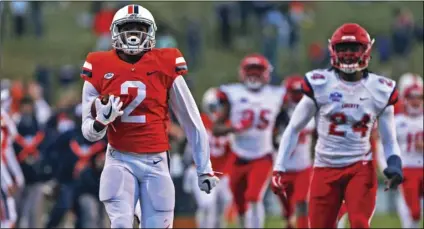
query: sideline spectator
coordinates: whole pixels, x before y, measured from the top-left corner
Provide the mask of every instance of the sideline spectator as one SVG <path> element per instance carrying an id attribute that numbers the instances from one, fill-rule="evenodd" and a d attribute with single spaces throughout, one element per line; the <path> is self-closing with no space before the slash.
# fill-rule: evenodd
<path id="1" fill-rule="evenodd" d="M 28 2 L 24 1 L 14 1 L 10 3 L 11 11 L 13 18 L 14 30 L 15 36 L 19 38 L 23 36 L 26 32 L 26 16 L 28 8 Z"/>
<path id="2" fill-rule="evenodd" d="M 41 1 L 32 1 L 30 2 L 31 6 L 31 21 L 34 27 L 34 31 L 37 38 L 41 38 L 43 36 L 44 32 L 44 25 L 42 13 L 42 6 L 43 2 Z"/>

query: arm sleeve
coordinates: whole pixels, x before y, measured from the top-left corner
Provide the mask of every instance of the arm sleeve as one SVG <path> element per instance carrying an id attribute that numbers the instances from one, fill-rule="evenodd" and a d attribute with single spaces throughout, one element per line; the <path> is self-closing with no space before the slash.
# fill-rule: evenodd
<path id="1" fill-rule="evenodd" d="M 296 107 L 292 115 L 292 117 L 288 125 L 285 130 L 280 143 L 275 165 L 274 167 L 274 171 L 285 171 L 284 162 L 288 154 L 294 150 L 297 144 L 298 138 L 300 132 L 308 123 L 314 115 L 316 113 L 317 109 L 314 102 L 310 97 L 304 96 Z"/>
<path id="2" fill-rule="evenodd" d="M 47 102 L 43 99 L 38 99 L 40 100 L 35 101 L 35 108 L 36 116 L 38 123 L 42 124 L 42 125 L 46 124 L 50 117 L 52 112 L 51 113 L 51 109 Z"/>
<path id="3" fill-rule="evenodd" d="M 390 156 L 395 155 L 400 156 L 400 148 L 397 141 L 396 130 L 396 128 L 394 116 L 394 107 L 392 106 L 388 106 L 379 117 L 378 122 L 378 126 L 380 138 L 383 146 L 385 159 L 387 160 Z"/>
<path id="4" fill-rule="evenodd" d="M 98 92 L 90 82 L 86 81 L 84 83 L 82 94 L 82 132 L 85 138 L 90 141 L 92 142 L 100 140 L 104 137 L 106 133 L 107 127 L 105 127 L 102 131 L 98 132 L 94 129 L 93 125 L 95 121 L 91 114 L 91 107 L 94 100 L 96 98 L 99 96 Z"/>
<path id="5" fill-rule="evenodd" d="M 210 152 L 207 132 L 202 122 L 201 117 L 194 99 L 183 77 L 179 76 L 174 81 L 169 93 L 171 107 L 183 129 L 192 148 L 194 162 L 195 162 L 198 175 L 205 174 L 211 174 L 213 173 L 210 160 Z"/>

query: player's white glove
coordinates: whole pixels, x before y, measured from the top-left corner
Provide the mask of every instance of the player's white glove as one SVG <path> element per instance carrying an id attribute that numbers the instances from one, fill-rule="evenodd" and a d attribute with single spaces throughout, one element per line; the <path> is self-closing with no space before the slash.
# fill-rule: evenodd
<path id="1" fill-rule="evenodd" d="M 212 174 L 203 174 L 198 176 L 198 184 L 200 189 L 208 194 L 210 194 L 211 190 L 218 184 L 219 180 L 219 178 Z"/>
<path id="2" fill-rule="evenodd" d="M 121 109 L 123 105 L 123 103 L 121 102 L 119 97 L 116 97 L 110 94 L 108 103 L 104 105 L 99 98 L 95 98 L 96 116 L 96 120 L 106 126 L 107 125 L 114 121 L 117 117 L 122 115 L 124 113 Z"/>

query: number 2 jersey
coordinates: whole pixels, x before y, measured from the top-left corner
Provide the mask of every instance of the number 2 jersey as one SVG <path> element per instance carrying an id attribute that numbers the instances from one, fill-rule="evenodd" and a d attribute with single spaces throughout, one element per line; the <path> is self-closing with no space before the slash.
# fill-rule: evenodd
<path id="1" fill-rule="evenodd" d="M 372 160 L 370 137 L 372 128 L 378 117 L 382 113 L 386 107 L 395 104 L 398 98 L 398 93 L 395 87 L 395 81 L 366 71 L 363 78 L 357 82 L 347 82 L 341 79 L 335 70 L 332 69 L 311 71 L 306 74 L 303 86 L 303 90 L 306 95 L 313 99 L 318 109 L 315 116 L 316 127 L 318 134 L 318 140 L 315 149 L 315 161 L 314 166 L 321 167 L 343 167 L 359 161 L 368 161 Z"/>
<path id="2" fill-rule="evenodd" d="M 219 88 L 221 100 L 227 100 L 230 105 L 230 123 L 235 124 L 240 123 L 243 117 L 247 115 L 253 119 L 253 123 L 251 127 L 239 133 L 234 133 L 231 145 L 232 151 L 239 157 L 250 160 L 257 159 L 274 152 L 274 147 L 272 143 L 274 126 L 277 117 L 281 110 L 283 99 L 285 92 L 284 88 L 269 85 L 265 85 L 262 89 L 257 92 L 253 92 L 247 88 L 243 83 L 236 83 L 234 84 L 224 85 Z"/>
<path id="3" fill-rule="evenodd" d="M 184 106 L 184 99 L 190 95 L 171 93 L 171 88 L 175 85 L 177 77 L 187 73 L 187 65 L 180 51 L 174 48 L 165 48 L 163 49 L 153 49 L 145 53 L 138 62 L 131 64 L 121 60 L 115 50 L 89 53 L 83 66 L 81 75 L 85 82 L 83 90 L 83 128 L 84 136 L 90 138 L 89 133 L 94 140 L 98 137 L 92 128 L 92 118 L 89 111 L 93 100 L 100 95 L 112 94 L 121 98 L 124 114 L 118 118 L 112 123 L 116 131 L 109 127 L 107 131 L 107 138 L 110 145 L 114 148 L 123 152 L 150 153 L 162 152 L 169 149 L 168 136 L 167 130 L 169 121 L 168 108 L 168 100 L 171 96 L 177 103 L 176 108 Z M 195 106 L 192 111 L 198 115 L 198 111 Z M 103 130 L 99 135 L 104 134 Z M 176 114 L 180 111 L 176 109 Z"/>
<path id="4" fill-rule="evenodd" d="M 395 118 L 397 137 L 398 142 L 401 150 L 401 155 L 403 167 L 412 168 L 423 168 L 423 153 L 422 149 L 417 148 L 417 143 L 423 142 L 423 115 L 413 116 L 409 116 L 405 114 L 398 114 Z"/>

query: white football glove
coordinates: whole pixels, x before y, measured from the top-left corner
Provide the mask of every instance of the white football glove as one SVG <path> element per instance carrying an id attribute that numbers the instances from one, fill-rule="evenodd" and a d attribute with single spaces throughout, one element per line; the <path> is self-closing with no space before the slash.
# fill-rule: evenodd
<path id="1" fill-rule="evenodd" d="M 203 174 L 198 176 L 198 184 L 200 189 L 208 194 L 210 194 L 211 190 L 218 184 L 219 180 L 219 178 L 214 175 L 210 174 Z"/>
<path id="2" fill-rule="evenodd" d="M 100 99 L 98 98 L 95 99 L 96 115 L 96 120 L 106 126 L 107 125 L 113 122 L 116 118 L 120 116 L 124 113 L 121 109 L 124 103 L 120 102 L 120 97 L 116 97 L 110 94 L 108 103 L 105 105 L 102 104 Z"/>

